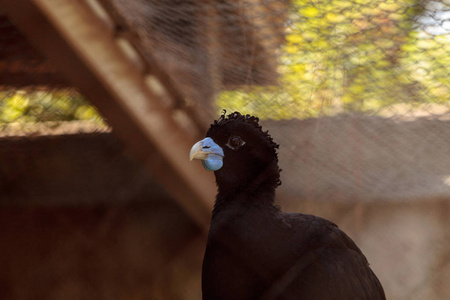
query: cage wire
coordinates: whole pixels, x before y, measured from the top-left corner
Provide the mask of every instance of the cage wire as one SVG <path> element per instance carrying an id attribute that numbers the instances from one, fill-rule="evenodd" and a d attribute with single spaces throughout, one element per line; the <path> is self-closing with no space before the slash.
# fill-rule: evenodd
<path id="1" fill-rule="evenodd" d="M 255 0 L 231 1 L 130 1 L 112 0 L 112 4 L 126 19 L 130 28 L 138 33 L 144 46 L 169 74 L 186 98 L 186 106 L 193 102 L 209 109 L 212 122 L 224 109 L 259 116 L 262 124 L 280 145 L 281 186 L 277 193 L 283 208 L 292 211 L 300 211 L 301 203 L 311 201 L 316 206 L 322 203 L 346 205 L 369 205 L 372 211 L 366 213 L 362 233 L 347 227 L 368 256 L 381 280 L 390 299 L 447 299 L 450 293 L 442 278 L 448 278 L 449 236 L 442 231 L 448 224 L 448 216 L 435 215 L 431 203 L 447 203 L 450 195 L 450 145 L 448 141 L 450 109 L 450 77 L 448 73 L 450 63 L 450 2 L 421 0 L 323 0 L 261 1 Z M 334 211 L 333 218 L 345 226 L 345 214 Z M 386 208 L 377 210 L 383 203 Z"/>
<path id="2" fill-rule="evenodd" d="M 213 117 L 223 109 L 240 111 L 258 116 L 262 119 L 279 120 L 315 118 L 355 112 L 391 118 L 409 119 L 423 116 L 441 119 L 449 116 L 450 79 L 448 75 L 449 59 L 450 12 L 448 1 L 409 0 L 395 1 L 366 0 L 312 1 L 215 1 L 211 2 L 187 1 L 151 1 L 141 0 L 129 1 L 111 0 L 112 5 L 127 19 L 132 30 L 140 34 L 144 47 L 171 75 L 189 101 L 198 101 L 209 107 Z M 21 33 L 15 32 L 8 37 L 4 35 L 2 45 L 11 66 L 18 53 L 26 55 L 28 64 L 37 57 L 32 51 L 25 51 L 15 37 Z M 54 118 L 49 113 L 47 119 L 59 121 L 64 116 L 56 98 Z M 48 97 L 44 97 L 40 111 L 51 110 Z M 87 118 L 86 113 L 66 113 L 74 119 Z M 72 100 L 73 106 L 85 107 L 78 98 Z M 11 116 L 2 116 L 1 123 L 10 122 Z M 42 114 L 33 121 L 44 121 Z"/>
<path id="3" fill-rule="evenodd" d="M 0 136 L 21 136 L 45 134 L 65 134 L 106 129 L 106 125 L 96 110 L 75 88 L 71 87 L 43 55 L 34 49 L 6 16 L 0 14 Z"/>
<path id="4" fill-rule="evenodd" d="M 0 89 L 0 136 L 4 137 L 19 136 L 27 136 L 55 134 L 73 134 L 78 133 L 108 130 L 106 124 L 97 111 L 76 89 L 70 88 L 34 87 L 19 87 L 18 88 L 4 87 Z"/>
<path id="5" fill-rule="evenodd" d="M 126 16 L 131 27 L 140 34 L 143 42 L 179 85 L 187 97 L 210 106 L 216 115 L 221 109 L 238 110 L 257 115 L 262 119 L 299 119 L 335 115 L 340 113 L 357 112 L 388 117 L 434 115 L 448 114 L 449 80 L 447 76 L 450 26 L 448 1 L 411 0 L 393 1 L 368 0 L 310 1 L 215 1 L 211 2 L 187 1 L 128 1 L 112 0 L 113 4 Z"/>
<path id="6" fill-rule="evenodd" d="M 193 102 L 209 108 L 212 121 L 224 109 L 258 116 L 281 145 L 280 160 L 284 170 L 281 192 L 288 196 L 327 201 L 334 200 L 350 202 L 367 201 L 406 201 L 444 198 L 450 196 L 447 128 L 450 115 L 450 77 L 448 71 L 450 64 L 450 3 L 446 1 L 412 0 L 390 1 L 373 0 L 261 1 L 149 1 L 143 0 L 129 1 L 111 0 L 110 4 L 125 18 L 128 26 L 140 36 L 143 46 L 169 74 L 186 98 L 186 105 Z"/>
<path id="7" fill-rule="evenodd" d="M 224 109 L 258 116 L 279 145 L 283 184 L 278 193 L 286 199 L 304 199 L 314 201 L 352 203 L 415 203 L 450 199 L 450 100 L 450 2 L 426 0 L 293 0 L 289 1 L 257 0 L 201 1 L 103 0 L 112 12 L 123 17 L 129 30 L 138 34 L 144 52 L 164 69 L 185 97 L 185 106 L 194 103 L 207 107 L 212 121 Z M 99 116 L 75 90 L 50 87 L 15 88 L 4 86 L 0 91 L 0 122 L 21 124 L 75 120 L 100 120 Z M 440 249 L 441 264 L 397 271 L 397 277 L 417 274 L 412 283 L 393 281 L 398 287 L 387 287 L 395 299 L 445 299 L 450 293 L 440 278 L 448 261 L 449 243 L 435 237 L 434 241 Z M 413 253 L 420 256 L 430 249 L 424 248 Z M 430 272 L 438 272 L 427 279 Z M 416 287 L 427 287 L 419 292 Z"/>
<path id="8" fill-rule="evenodd" d="M 425 116 L 448 117 L 449 109 L 448 96 L 450 92 L 450 83 L 448 75 L 449 60 L 450 10 L 448 3 L 435 1 L 292 1 L 284 28 L 286 41 L 279 49 L 279 85 L 275 87 L 262 87 L 250 90 L 223 92 L 218 99 L 218 106 L 232 109 L 236 107 L 261 116 L 265 119 L 283 119 L 319 117 L 355 112 L 394 118 L 403 118 Z"/>

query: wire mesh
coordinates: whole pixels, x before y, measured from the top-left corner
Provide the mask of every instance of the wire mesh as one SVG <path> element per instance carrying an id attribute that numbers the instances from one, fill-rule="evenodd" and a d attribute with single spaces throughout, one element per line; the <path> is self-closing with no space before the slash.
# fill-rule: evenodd
<path id="1" fill-rule="evenodd" d="M 6 136 L 73 133 L 93 130 L 95 128 L 99 129 L 105 126 L 99 114 L 75 88 L 71 88 L 53 65 L 49 63 L 44 54 L 38 52 L 27 40 L 6 15 L 0 14 L 0 136 Z M 65 124 L 71 121 L 78 121 L 69 125 Z"/>
<path id="2" fill-rule="evenodd" d="M 321 202 L 338 206 L 355 205 L 352 225 L 346 223 L 337 210 L 328 215 L 344 228 L 361 246 L 379 275 L 390 299 L 445 299 L 450 293 L 440 279 L 449 277 L 447 272 L 449 245 L 442 230 L 448 223 L 441 215 L 432 213 L 433 208 L 443 204 L 445 212 L 450 197 L 449 172 L 449 157 L 450 77 L 448 73 L 450 65 L 450 3 L 445 1 L 411 0 L 391 1 L 387 0 L 243 1 L 126 1 L 114 0 L 115 5 L 128 17 L 129 26 L 138 32 L 144 44 L 168 72 L 188 100 L 210 108 L 211 120 L 224 109 L 258 116 L 280 146 L 280 161 L 283 183 L 278 192 L 280 203 L 291 210 L 324 214 L 327 210 L 317 209 Z M 363 205 L 372 211 L 361 214 L 358 205 Z"/>
<path id="3" fill-rule="evenodd" d="M 193 1 L 111 0 L 112 4 L 128 23 L 130 30 L 137 33 L 150 60 L 155 59 L 168 73 L 185 98 L 185 106 L 195 103 L 209 108 L 212 120 L 223 109 L 257 115 L 279 144 L 283 184 L 279 191 L 282 206 L 292 209 L 326 214 L 327 210 L 303 207 L 307 202 L 314 206 L 335 203 L 336 207 L 355 207 L 362 203 L 372 210 L 365 215 L 364 225 L 352 230 L 346 219 L 359 219 L 336 211 L 332 214 L 357 241 L 372 263 L 391 299 L 447 299 L 450 294 L 447 284 L 449 254 L 448 233 L 448 200 L 450 196 L 450 146 L 449 142 L 450 94 L 450 2 L 425 0 L 347 0 L 281 1 L 265 0 Z M 99 120 L 98 115 L 75 90 L 50 87 L 45 88 L 3 87 L 0 91 L 0 123 L 18 123 L 39 122 L 54 124 L 68 120 Z M 9 65 L 18 57 L 14 51 L 6 51 Z"/>
<path id="4" fill-rule="evenodd" d="M 107 126 L 95 108 L 91 106 L 85 98 L 74 89 L 66 89 L 43 87 L 29 87 L 17 88 L 5 87 L 0 90 L 0 136 L 20 136 L 44 134 L 63 134 L 76 133 L 106 130 Z"/>
<path id="5" fill-rule="evenodd" d="M 450 195 L 448 180 L 448 154 L 445 136 L 450 113 L 450 79 L 448 75 L 450 46 L 450 9 L 448 1 L 411 0 L 393 1 L 368 0 L 304 1 L 219 1 L 215 2 L 181 1 L 116 1 L 112 4 L 123 14 L 130 28 L 138 33 L 147 51 L 164 67 L 188 100 L 185 105 L 193 102 L 210 108 L 211 120 L 223 109 L 257 115 L 281 145 L 281 164 L 285 171 L 281 192 L 291 196 L 300 195 L 304 198 L 327 201 L 405 201 L 442 198 Z"/>
<path id="6" fill-rule="evenodd" d="M 218 101 L 219 106 L 232 109 L 239 108 L 260 115 L 264 118 L 280 119 L 318 117 L 346 112 L 364 112 L 369 114 L 390 117 L 401 117 L 449 114 L 448 96 L 450 92 L 450 82 L 448 77 L 450 42 L 450 15 L 448 3 L 433 1 L 375 1 L 293 1 L 285 26 L 286 43 L 280 48 L 278 69 L 280 76 L 279 86 L 246 91 L 234 91 L 222 93 Z"/>

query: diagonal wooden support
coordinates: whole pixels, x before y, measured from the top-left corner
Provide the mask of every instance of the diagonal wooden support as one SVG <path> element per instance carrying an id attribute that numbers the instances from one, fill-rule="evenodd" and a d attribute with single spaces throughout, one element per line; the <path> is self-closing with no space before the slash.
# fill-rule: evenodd
<path id="1" fill-rule="evenodd" d="M 143 72 L 142 62 L 125 41 L 116 39 L 114 35 L 114 25 L 107 15 L 99 12 L 96 1 L 50 0 L 0 0 L 0 4 L 7 15 L 26 36 L 33 45 L 51 60 L 64 76 L 77 87 L 99 110 L 113 128 L 115 132 L 144 163 L 150 172 L 171 195 L 188 213 L 197 224 L 204 228 L 208 226 L 216 188 L 211 174 L 203 170 L 199 164 L 189 162 L 188 154 L 197 134 L 192 134 L 176 122 L 170 109 L 165 106 L 161 99 L 163 85 L 159 85 L 157 76 L 153 76 L 152 80 L 148 81 L 148 75 Z"/>

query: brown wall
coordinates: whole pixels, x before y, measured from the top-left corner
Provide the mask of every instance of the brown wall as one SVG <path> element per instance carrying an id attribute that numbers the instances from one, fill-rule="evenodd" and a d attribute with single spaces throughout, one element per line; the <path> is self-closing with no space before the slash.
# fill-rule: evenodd
<path id="1" fill-rule="evenodd" d="M 182 299 L 178 296 L 198 290 L 200 266 L 202 254 L 201 248 L 198 252 L 190 252 L 189 261 L 179 262 L 185 251 L 189 251 L 190 245 L 198 240 L 198 231 L 177 208 L 170 204 L 158 202 L 114 207 L 30 207 L 26 208 L 10 207 L 0 209 L 0 299 Z"/>
<path id="2" fill-rule="evenodd" d="M 200 285 L 201 263 L 206 239 L 185 214 L 125 151 L 110 133 L 0 139 L 0 289 L 1 299 L 201 299 Z M 351 236 L 363 251 L 383 284 L 389 299 L 448 299 L 450 295 L 450 235 L 450 205 L 447 199 L 392 203 L 387 202 L 353 203 L 320 202 L 296 197 L 289 198 L 285 196 L 277 199 L 283 210 L 315 214 L 332 220 Z"/>
<path id="3" fill-rule="evenodd" d="M 145 172 L 138 163 L 125 154 L 122 147 L 109 132 L 79 135 L 9 138 L 0 140 L 0 289 L 1 299 L 181 299 L 182 295 L 199 293 L 201 260 L 203 253 L 204 238 L 198 229 L 185 214 Z"/>

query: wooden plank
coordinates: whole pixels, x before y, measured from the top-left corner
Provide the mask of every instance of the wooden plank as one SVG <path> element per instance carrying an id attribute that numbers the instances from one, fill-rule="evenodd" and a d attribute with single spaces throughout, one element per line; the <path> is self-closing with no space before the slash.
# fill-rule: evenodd
<path id="1" fill-rule="evenodd" d="M 155 94 L 145 80 L 145 75 L 139 65 L 139 61 L 131 59 L 118 43 L 109 24 L 95 13 L 86 1 L 59 0 L 18 0 L 14 1 L 0 0 L 7 14 L 24 33 L 33 45 L 49 58 L 65 77 L 81 90 L 103 115 L 119 137 L 129 146 L 152 174 L 180 205 L 185 209 L 199 226 L 208 226 L 215 192 L 212 174 L 204 171 L 199 164 L 189 163 L 188 152 L 197 134 L 191 134 L 175 121 L 171 112 Z M 152 158 L 155 153 L 148 149 L 154 149 L 161 158 L 157 163 Z"/>

